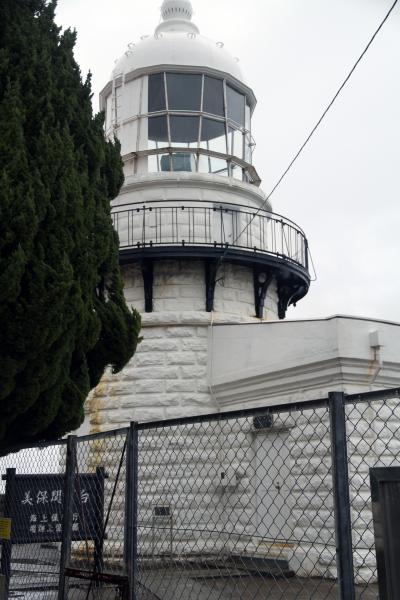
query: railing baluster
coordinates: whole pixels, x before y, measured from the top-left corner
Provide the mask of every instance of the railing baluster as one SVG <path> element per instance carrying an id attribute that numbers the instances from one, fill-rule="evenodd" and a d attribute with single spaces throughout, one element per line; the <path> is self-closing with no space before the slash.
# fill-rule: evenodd
<path id="1" fill-rule="evenodd" d="M 275 231 L 275 220 L 273 219 L 271 219 L 271 237 L 272 245 L 271 249 L 272 253 L 276 253 Z"/>
<path id="2" fill-rule="evenodd" d="M 261 251 L 262 249 L 264 252 L 265 246 L 265 217 L 261 216 L 263 217 L 260 217 L 261 221 L 259 222 L 262 223 L 260 234 L 260 237 L 261 241 L 260 243 L 261 247 Z"/>

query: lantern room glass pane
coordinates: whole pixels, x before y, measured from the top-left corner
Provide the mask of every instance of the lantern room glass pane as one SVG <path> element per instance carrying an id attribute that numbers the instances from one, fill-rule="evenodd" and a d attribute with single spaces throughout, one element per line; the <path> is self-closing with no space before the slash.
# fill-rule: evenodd
<path id="1" fill-rule="evenodd" d="M 171 142 L 173 146 L 181 145 L 185 147 L 197 147 L 199 134 L 199 117 L 179 116 L 170 116 Z"/>
<path id="2" fill-rule="evenodd" d="M 191 153 L 176 152 L 171 155 L 172 167 L 172 171 L 196 172 L 197 168 L 196 161 L 196 155 Z"/>
<path id="3" fill-rule="evenodd" d="M 242 131 L 234 128 L 230 127 L 229 128 L 228 143 L 229 153 L 239 158 L 243 159 L 243 136 Z"/>
<path id="4" fill-rule="evenodd" d="M 159 148 L 169 144 L 168 137 L 167 116 L 158 116 L 156 117 L 150 117 L 148 120 L 148 132 L 149 148 Z"/>
<path id="5" fill-rule="evenodd" d="M 228 165 L 226 160 L 210 156 L 200 155 L 199 158 L 199 172 L 204 173 L 211 173 L 222 176 L 228 176 Z"/>
<path id="6" fill-rule="evenodd" d="M 209 113 L 224 117 L 225 116 L 224 103 L 224 98 L 223 81 L 213 77 L 205 76 L 204 83 L 203 111 Z"/>
<path id="7" fill-rule="evenodd" d="M 243 179 L 243 170 L 241 166 L 233 162 L 231 165 L 231 176 L 236 179 L 241 180 Z"/>
<path id="8" fill-rule="evenodd" d="M 228 166 L 227 161 L 219 158 L 214 157 L 210 157 L 210 172 L 221 176 L 228 176 Z"/>
<path id="9" fill-rule="evenodd" d="M 157 172 L 160 170 L 159 167 L 159 155 L 152 155 L 148 156 L 148 172 L 151 173 Z"/>
<path id="10" fill-rule="evenodd" d="M 148 89 L 148 111 L 151 112 L 161 111 L 166 109 L 165 89 L 164 82 L 164 73 L 157 73 L 149 76 Z"/>
<path id="11" fill-rule="evenodd" d="M 171 110 L 177 110 L 200 111 L 201 99 L 202 75 L 190 74 L 167 73 L 168 109 Z"/>
<path id="12" fill-rule="evenodd" d="M 245 123 L 245 96 L 234 89 L 227 85 L 226 87 L 227 93 L 227 101 L 228 117 L 237 123 L 244 127 Z"/>
<path id="13" fill-rule="evenodd" d="M 165 154 L 167 155 L 159 155 L 159 160 L 160 166 L 159 170 L 163 172 L 167 172 L 171 171 L 171 158 L 170 154 Z"/>
<path id="14" fill-rule="evenodd" d="M 225 154 L 227 153 L 226 142 L 226 130 L 225 123 L 211 119 L 203 118 L 202 120 L 201 143 L 201 147 L 211 151 L 219 152 Z"/>
<path id="15" fill-rule="evenodd" d="M 251 127 L 251 111 L 250 106 L 249 106 L 246 101 L 245 114 L 245 124 L 246 130 L 250 131 Z"/>

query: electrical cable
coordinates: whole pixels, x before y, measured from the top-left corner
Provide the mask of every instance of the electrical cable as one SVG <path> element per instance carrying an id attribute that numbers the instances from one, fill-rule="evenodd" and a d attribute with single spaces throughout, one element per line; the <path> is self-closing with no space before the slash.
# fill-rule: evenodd
<path id="1" fill-rule="evenodd" d="M 250 226 L 254 219 L 265 206 L 271 197 L 289 172 L 301 154 L 328 113 L 360 63 L 364 57 L 380 31 L 388 19 L 397 4 L 399 0 L 395 0 L 387 13 L 372 36 L 339 88 L 311 131 L 293 158 L 263 202 L 240 233 L 236 237 L 233 241 L 232 245 L 234 246 L 238 240 L 248 228 Z M 230 248 L 226 248 L 219 260 L 218 267 L 226 256 Z"/>

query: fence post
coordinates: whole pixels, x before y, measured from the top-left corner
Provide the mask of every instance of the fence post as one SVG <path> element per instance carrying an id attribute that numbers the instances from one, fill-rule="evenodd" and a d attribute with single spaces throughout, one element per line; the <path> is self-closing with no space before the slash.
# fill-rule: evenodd
<path id="1" fill-rule="evenodd" d="M 137 524 L 138 502 L 138 432 L 136 423 L 131 422 L 127 438 L 126 467 L 125 506 L 125 518 L 124 535 L 125 539 L 124 552 L 129 584 L 128 600 L 137 600 L 136 589 L 137 557 Z"/>
<path id="2" fill-rule="evenodd" d="M 10 590 L 11 570 L 12 548 L 12 540 L 2 540 L 1 563 L 0 573 L 4 576 L 4 595 L 1 597 L 5 600 L 8 600 Z M 7 468 L 5 477 L 2 478 L 6 480 L 6 487 L 4 511 L 4 517 L 10 518 L 12 514 L 12 508 L 14 503 L 16 468 Z"/>
<path id="3" fill-rule="evenodd" d="M 66 583 L 65 572 L 70 557 L 72 532 L 73 507 L 75 483 L 75 477 L 77 461 L 77 436 L 71 435 L 67 437 L 66 451 L 67 449 L 64 483 L 63 513 L 62 530 L 62 537 L 60 563 L 59 588 L 58 591 L 58 600 L 66 600 L 68 592 Z"/>
<path id="4" fill-rule="evenodd" d="M 344 392 L 329 392 L 329 404 L 331 439 L 332 469 L 334 500 L 334 509 L 336 541 L 336 555 L 340 596 L 341 600 L 355 600 L 354 575 L 350 502 L 348 468 L 345 411 Z"/>

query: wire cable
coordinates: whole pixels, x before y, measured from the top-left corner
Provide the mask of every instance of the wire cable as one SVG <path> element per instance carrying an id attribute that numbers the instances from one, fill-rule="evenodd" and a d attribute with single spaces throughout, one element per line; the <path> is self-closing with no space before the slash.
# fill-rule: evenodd
<path id="1" fill-rule="evenodd" d="M 233 241 L 232 245 L 234 246 L 238 240 L 248 228 L 254 220 L 255 218 L 266 205 L 271 197 L 282 182 L 304 150 L 339 96 L 373 43 L 378 34 L 388 19 L 397 4 L 399 0 L 395 0 L 387 13 L 372 36 L 346 77 L 333 97 L 312 129 L 308 136 L 275 184 L 263 202 L 240 233 L 236 237 Z M 220 263 L 224 260 L 230 248 L 226 248 L 226 249 L 220 258 Z"/>

